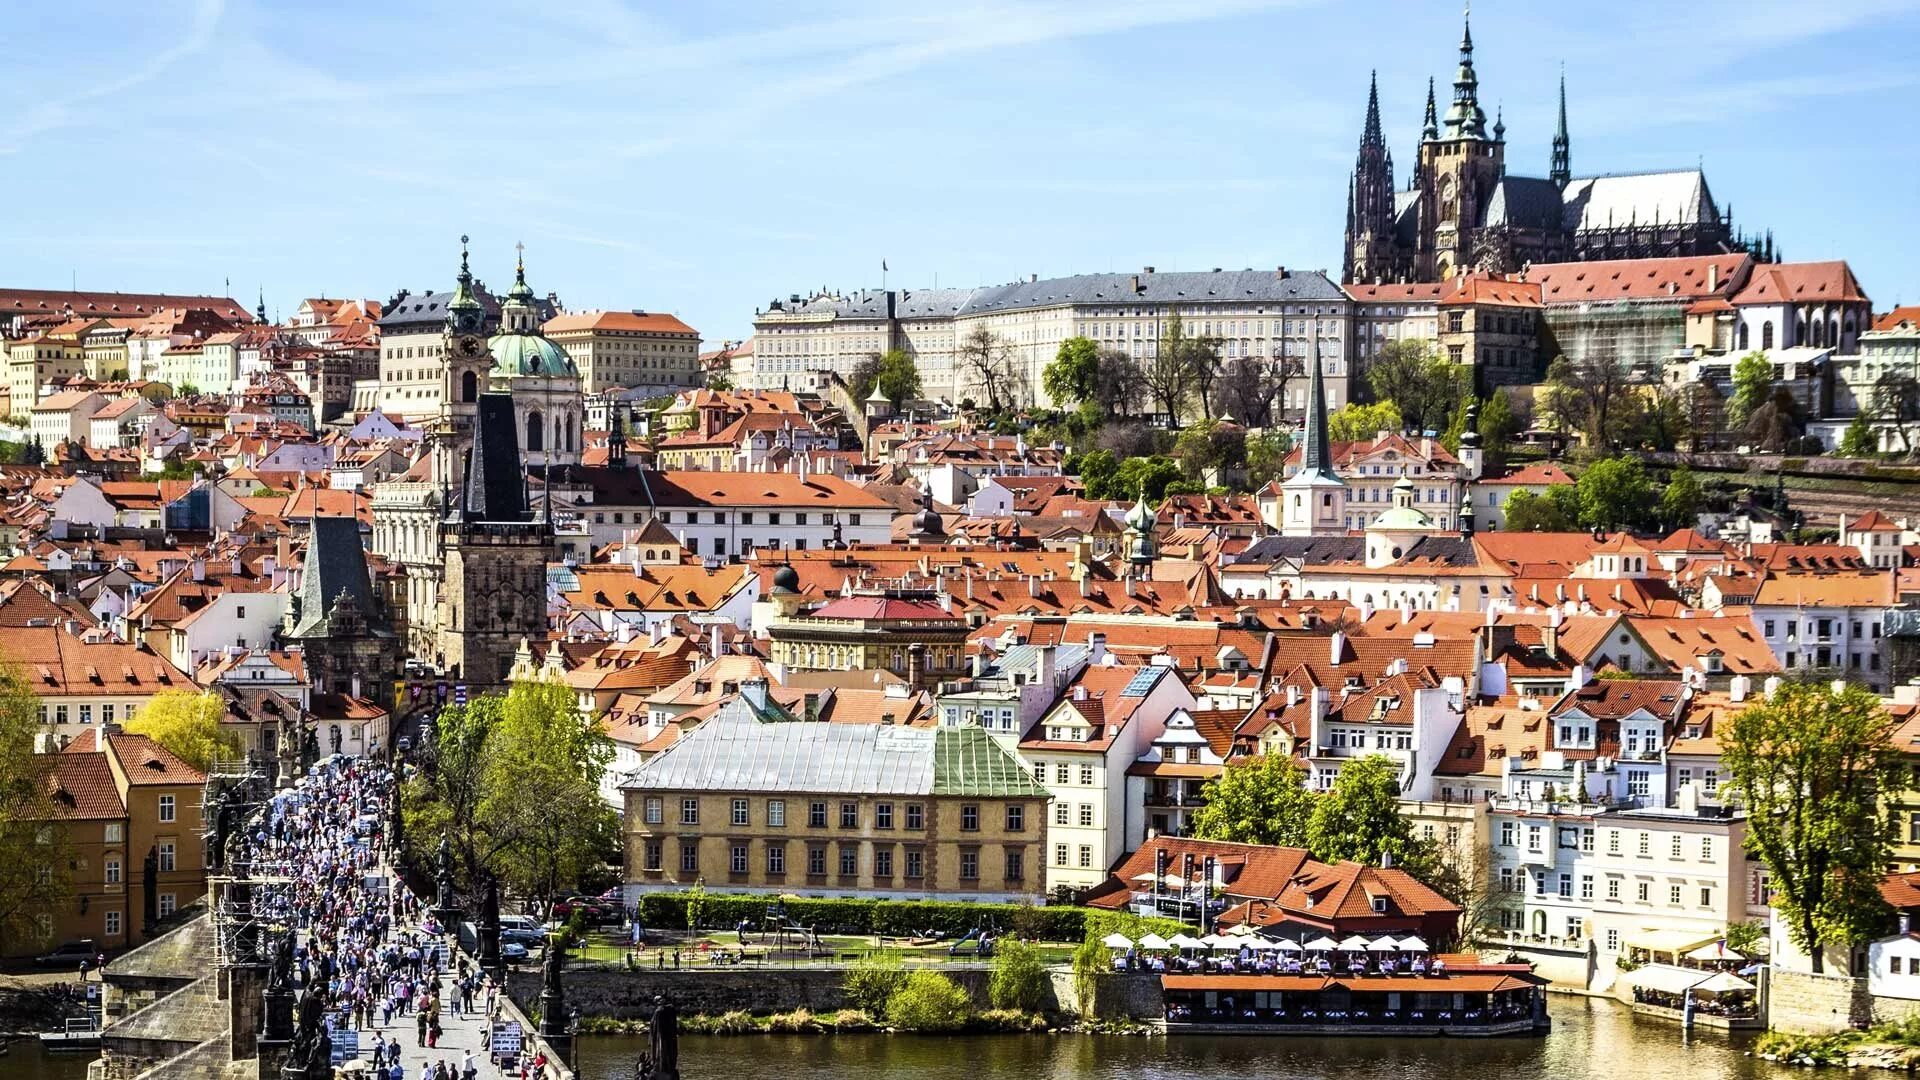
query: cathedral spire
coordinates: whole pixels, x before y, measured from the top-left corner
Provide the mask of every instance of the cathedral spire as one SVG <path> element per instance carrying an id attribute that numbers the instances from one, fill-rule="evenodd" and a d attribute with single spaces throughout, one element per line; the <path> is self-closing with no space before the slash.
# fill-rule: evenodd
<path id="1" fill-rule="evenodd" d="M 1422 135 L 1422 141 L 1433 141 L 1438 139 L 1438 125 L 1435 92 L 1435 80 L 1430 76 L 1429 83 L 1429 92 L 1427 97 Z"/>
<path id="2" fill-rule="evenodd" d="M 1454 98 L 1446 118 L 1449 137 L 1457 139 L 1486 139 L 1486 124 L 1484 112 L 1477 100 L 1477 76 L 1473 64 L 1473 45 L 1471 37 L 1469 16 L 1464 22 L 1463 36 L 1460 46 L 1460 58 L 1454 82 Z"/>
<path id="3" fill-rule="evenodd" d="M 1570 181 L 1570 141 L 1567 118 L 1564 68 L 1560 76 L 1557 129 L 1552 142 L 1552 152 L 1549 178 L 1559 188 L 1564 190 Z"/>
<path id="4" fill-rule="evenodd" d="M 1377 70 L 1370 73 L 1369 95 L 1361 144 L 1363 149 L 1368 147 L 1383 146 L 1384 142 L 1382 134 L 1377 89 Z"/>

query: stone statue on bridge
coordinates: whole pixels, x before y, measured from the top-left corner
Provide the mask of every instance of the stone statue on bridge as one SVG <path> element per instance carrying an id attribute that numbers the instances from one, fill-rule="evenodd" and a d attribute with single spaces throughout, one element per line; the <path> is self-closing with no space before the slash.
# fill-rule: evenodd
<path id="1" fill-rule="evenodd" d="M 649 1026 L 649 1049 L 635 1065 L 634 1080 L 679 1080 L 677 1053 L 677 1010 L 660 996 L 656 996 Z"/>

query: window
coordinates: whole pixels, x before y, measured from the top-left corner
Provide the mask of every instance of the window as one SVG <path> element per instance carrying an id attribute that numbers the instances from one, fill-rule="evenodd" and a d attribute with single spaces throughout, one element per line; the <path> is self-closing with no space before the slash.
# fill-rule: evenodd
<path id="1" fill-rule="evenodd" d="M 812 844 L 808 846 L 807 861 L 807 874 L 814 876 L 824 876 L 826 872 L 826 850 L 823 844 Z"/>
<path id="2" fill-rule="evenodd" d="M 731 801 L 731 824 L 736 827 L 743 827 L 750 824 L 749 800 L 742 798 L 736 798 Z"/>
<path id="3" fill-rule="evenodd" d="M 175 868 L 175 844 L 171 842 L 163 842 L 158 845 L 158 868 L 160 872 L 173 872 Z"/>
<path id="4" fill-rule="evenodd" d="M 693 874 L 699 872 L 698 849 L 697 841 L 685 841 L 680 844 L 680 873 L 685 874 Z"/>
<path id="5" fill-rule="evenodd" d="M 1711 886 L 1701 886 L 1699 892 L 1699 906 L 1705 908 L 1710 908 L 1713 902 Z"/>
<path id="6" fill-rule="evenodd" d="M 104 913 L 104 933 L 110 937 L 116 937 L 121 934 L 122 914 L 119 910 L 109 910 Z"/>
<path id="7" fill-rule="evenodd" d="M 873 858 L 874 873 L 875 879 L 890 879 L 893 875 L 893 850 L 889 847 L 880 847 L 875 850 Z"/>
<path id="8" fill-rule="evenodd" d="M 1652 898 L 1653 892 L 1653 885 L 1647 882 L 1643 881 L 1639 883 L 1639 888 L 1637 894 L 1641 903 L 1645 903 Z"/>
<path id="9" fill-rule="evenodd" d="M 663 868 L 663 842 L 656 838 L 648 838 L 644 844 L 643 869 L 647 871 L 658 872 Z"/>
<path id="10" fill-rule="evenodd" d="M 1092 868 L 1093 864 L 1092 855 L 1092 849 L 1091 845 L 1083 845 L 1079 845 L 1078 854 L 1078 865 L 1082 868 Z"/>
<path id="11" fill-rule="evenodd" d="M 1710 861 L 1714 858 L 1713 851 L 1713 838 L 1709 836 L 1701 837 L 1700 854 L 1701 861 Z"/>
<path id="12" fill-rule="evenodd" d="M 1563 898 L 1571 898 L 1573 893 L 1572 888 L 1572 875 L 1567 873 L 1559 873 L 1557 879 L 1557 894 Z"/>
<path id="13" fill-rule="evenodd" d="M 1613 877 L 1609 877 L 1607 884 L 1607 899 L 1610 901 L 1618 901 L 1620 897 L 1620 879 Z"/>
<path id="14" fill-rule="evenodd" d="M 839 849 L 839 874 L 844 877 L 852 877 L 857 875 L 858 869 L 858 849 L 855 844 L 843 843 Z"/>
<path id="15" fill-rule="evenodd" d="M 1502 846 L 1511 847 L 1515 844 L 1515 823 L 1509 821 L 1501 823 L 1501 837 L 1500 842 Z"/>
<path id="16" fill-rule="evenodd" d="M 853 802 L 841 802 L 840 807 L 840 827 L 844 829 L 858 829 L 859 823 L 858 804 Z"/>
<path id="17" fill-rule="evenodd" d="M 659 825 L 663 823 L 663 805 L 661 797 L 646 797 L 644 805 L 644 823 L 651 825 Z"/>
<path id="18" fill-rule="evenodd" d="M 103 840 L 107 844 L 124 843 L 124 824 L 117 822 L 105 825 Z"/>
<path id="19" fill-rule="evenodd" d="M 1007 848 L 1004 852 L 1004 877 L 1007 882 L 1016 882 L 1024 879 L 1024 852 L 1018 848 Z"/>
<path id="20" fill-rule="evenodd" d="M 737 842 L 730 845 L 730 872 L 734 874 L 747 874 L 748 862 L 748 845 L 743 842 Z"/>
<path id="21" fill-rule="evenodd" d="M 1024 805 L 1018 804 L 1011 804 L 1006 807 L 1006 822 L 1005 831 L 1009 833 L 1020 833 L 1024 831 Z"/>
<path id="22" fill-rule="evenodd" d="M 968 881 L 977 881 L 979 877 L 979 854 L 977 850 L 969 849 L 963 849 L 960 853 L 960 864 L 959 875 L 960 879 Z"/>
<path id="23" fill-rule="evenodd" d="M 809 810 L 809 827 L 818 828 L 826 828 L 827 804 L 822 801 L 815 801 L 810 803 Z"/>
<path id="24" fill-rule="evenodd" d="M 772 828 L 784 828 L 785 822 L 785 812 L 784 800 L 768 800 L 766 807 L 767 825 Z"/>
<path id="25" fill-rule="evenodd" d="M 1063 785 L 1069 783 L 1070 773 L 1070 768 L 1065 762 L 1055 764 L 1055 783 Z"/>
<path id="26" fill-rule="evenodd" d="M 909 848 L 906 854 L 905 876 L 910 879 L 919 879 L 924 877 L 924 852 L 917 848 Z"/>
<path id="27" fill-rule="evenodd" d="M 1678 884 L 1672 884 L 1669 888 L 1669 904 L 1673 906 L 1679 906 L 1682 901 L 1682 886 Z"/>
<path id="28" fill-rule="evenodd" d="M 961 831 L 971 832 L 979 830 L 979 809 L 977 805 L 968 804 L 961 807 Z"/>
<path id="29" fill-rule="evenodd" d="M 1608 838 L 1608 854 L 1618 855 L 1621 852 L 1620 831 L 1616 829 L 1610 829 L 1607 834 Z"/>
<path id="30" fill-rule="evenodd" d="M 1557 847 L 1561 849 L 1574 849 L 1578 842 L 1578 829 L 1573 827 L 1562 827 L 1557 829 Z"/>
<path id="31" fill-rule="evenodd" d="M 1580 899 L 1589 901 L 1593 899 L 1594 892 L 1592 875 L 1586 874 L 1580 875 Z"/>
<path id="32" fill-rule="evenodd" d="M 103 880 L 106 885 L 118 885 L 121 881 L 121 861 L 117 858 L 108 858 L 104 861 L 103 872 Z"/>
<path id="33" fill-rule="evenodd" d="M 1679 834 L 1675 834 L 1670 839 L 1670 859 L 1679 860 L 1683 858 L 1683 846 L 1684 840 L 1683 836 Z"/>
<path id="34" fill-rule="evenodd" d="M 1054 806 L 1055 813 L 1054 817 L 1056 825 L 1065 826 L 1069 824 L 1071 811 L 1070 805 L 1064 802 L 1056 802 Z M 1914 817 L 1914 824 L 1913 828 L 1917 838 L 1920 838 L 1920 812 L 1915 812 Z"/>
<path id="35" fill-rule="evenodd" d="M 924 830 L 924 809 L 921 803 L 908 803 L 906 807 L 906 829 L 911 830 Z"/>
<path id="36" fill-rule="evenodd" d="M 683 798 L 681 818 L 681 825 L 697 825 L 699 821 L 699 803 L 696 797 Z"/>
<path id="37" fill-rule="evenodd" d="M 1637 854 L 1641 857 L 1646 857 L 1650 855 L 1650 834 L 1644 831 L 1642 831 L 1637 834 Z"/>
<path id="38" fill-rule="evenodd" d="M 767 844 L 767 874 L 783 874 L 787 872 L 787 846 L 783 844 Z"/>
<path id="39" fill-rule="evenodd" d="M 160 795 L 158 802 L 158 820 L 163 823 L 170 823 L 176 820 L 176 798 L 172 795 Z"/>
<path id="40" fill-rule="evenodd" d="M 1069 845 L 1063 844 L 1056 844 L 1054 851 L 1055 856 L 1054 861 L 1055 865 L 1064 867 L 1069 865 Z"/>
<path id="41" fill-rule="evenodd" d="M 1585 853 L 1592 853 L 1594 849 L 1594 829 L 1590 827 L 1585 827 L 1581 829 L 1580 841 L 1580 850 Z"/>
<path id="42" fill-rule="evenodd" d="M 172 893 L 161 893 L 158 898 L 157 913 L 160 918 L 166 918 L 172 915 L 176 909 L 176 895 Z"/>
<path id="43" fill-rule="evenodd" d="M 1605 933 L 1606 950 L 1610 952 L 1618 952 L 1620 941 L 1620 935 L 1618 929 L 1608 928 Z"/>
<path id="44" fill-rule="evenodd" d="M 893 828 L 893 804 L 889 802 L 878 802 L 875 806 L 874 828 L 879 829 L 885 829 L 889 830 Z"/>
<path id="45" fill-rule="evenodd" d="M 1531 851 L 1538 852 L 1543 850 L 1543 830 L 1541 826 L 1531 824 L 1527 829 L 1527 848 Z"/>

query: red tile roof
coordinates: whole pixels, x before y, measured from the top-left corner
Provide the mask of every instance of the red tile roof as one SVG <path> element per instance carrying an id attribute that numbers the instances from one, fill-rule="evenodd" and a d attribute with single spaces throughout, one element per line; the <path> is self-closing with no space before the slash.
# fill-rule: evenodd
<path id="1" fill-rule="evenodd" d="M 133 786 L 186 784 L 203 784 L 206 776 L 145 735 L 119 733 L 106 736 L 106 741 L 125 772 L 129 784 Z"/>
<path id="2" fill-rule="evenodd" d="M 1526 279 L 1541 285 L 1545 303 L 1577 303 L 1600 299 L 1697 300 L 1714 294 L 1725 295 L 1736 276 L 1750 263 L 1750 257 L 1744 254 L 1549 264 L 1537 264 L 1527 269 Z M 1713 284 L 1709 285 L 1709 268 L 1713 268 Z"/>
<path id="3" fill-rule="evenodd" d="M 1897 306 L 1890 311 L 1876 317 L 1871 328 L 1876 331 L 1892 330 L 1904 323 L 1920 328 L 1920 305 Z"/>
<path id="4" fill-rule="evenodd" d="M 1479 274 L 1471 274 L 1454 280 L 1452 291 L 1439 301 L 1441 306 L 1464 306 L 1479 305 L 1524 308 L 1542 308 L 1542 286 L 1536 282 L 1528 282 L 1515 277 L 1510 279 Z"/>
<path id="5" fill-rule="evenodd" d="M 1867 302 L 1867 298 L 1847 263 L 1843 261 L 1774 264 L 1757 267 L 1745 288 L 1731 298 L 1735 305 L 1848 301 Z"/>

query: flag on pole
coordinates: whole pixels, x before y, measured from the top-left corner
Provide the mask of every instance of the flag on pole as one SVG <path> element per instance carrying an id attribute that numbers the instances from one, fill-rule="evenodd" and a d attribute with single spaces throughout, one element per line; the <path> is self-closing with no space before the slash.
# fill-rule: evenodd
<path id="1" fill-rule="evenodd" d="M 883 272 L 886 272 L 888 269 L 887 261 L 883 258 L 882 266 Z"/>

